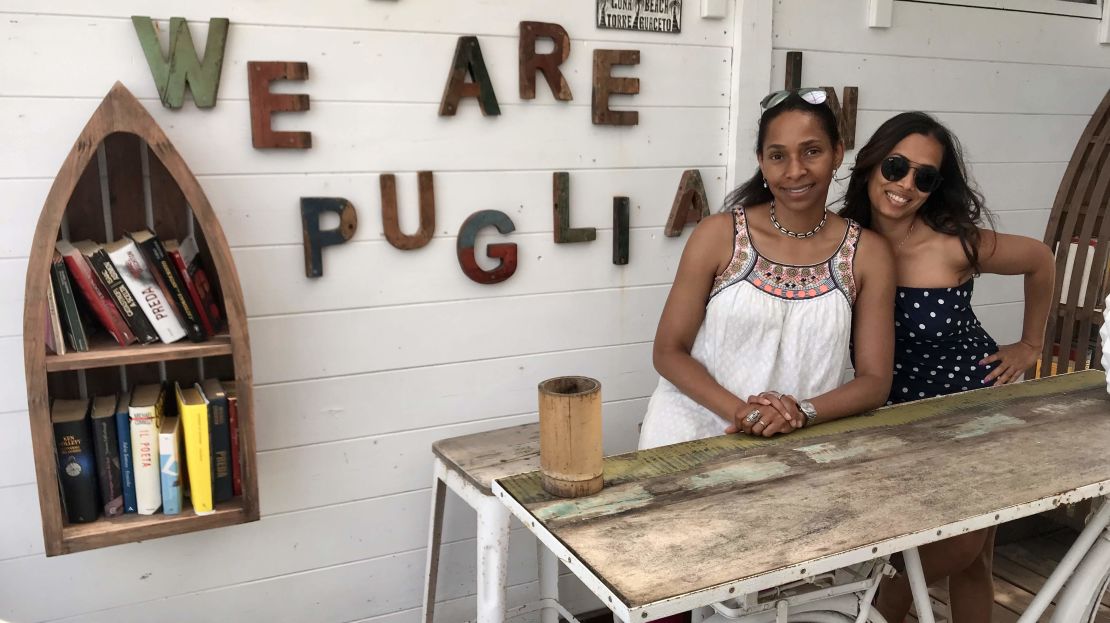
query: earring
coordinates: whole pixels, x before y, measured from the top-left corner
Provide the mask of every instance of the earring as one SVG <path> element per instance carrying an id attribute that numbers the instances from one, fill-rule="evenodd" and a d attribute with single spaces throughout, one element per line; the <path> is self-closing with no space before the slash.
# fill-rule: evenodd
<path id="1" fill-rule="evenodd" d="M 766 180 L 767 179 L 764 179 L 762 185 L 764 188 L 768 188 L 768 184 Z"/>

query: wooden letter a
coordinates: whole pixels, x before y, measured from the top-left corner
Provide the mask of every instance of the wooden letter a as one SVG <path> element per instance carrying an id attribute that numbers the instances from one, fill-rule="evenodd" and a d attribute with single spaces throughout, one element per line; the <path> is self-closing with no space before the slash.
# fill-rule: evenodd
<path id="1" fill-rule="evenodd" d="M 209 22 L 209 28 L 203 63 L 198 58 L 185 18 L 175 17 L 170 19 L 169 36 L 169 59 L 163 57 L 161 46 L 151 18 L 146 16 L 133 16 L 132 21 L 155 82 L 161 101 L 166 108 L 177 109 L 183 105 L 186 83 L 190 88 L 195 104 L 201 108 L 213 107 L 216 101 L 229 23 L 228 18 L 212 18 Z"/>
<path id="2" fill-rule="evenodd" d="M 471 36 L 459 37 L 453 61 L 439 109 L 439 116 L 455 116 L 461 97 L 476 97 L 484 116 L 501 115 L 492 84 L 488 75 L 477 37 Z M 465 77 L 469 74 L 474 82 L 467 82 Z"/>
<path id="3" fill-rule="evenodd" d="M 698 169 L 684 171 L 665 227 L 664 234 L 669 237 L 675 237 L 680 235 L 687 224 L 691 222 L 696 223 L 709 214 L 708 202 L 705 194 L 703 182 Z"/>

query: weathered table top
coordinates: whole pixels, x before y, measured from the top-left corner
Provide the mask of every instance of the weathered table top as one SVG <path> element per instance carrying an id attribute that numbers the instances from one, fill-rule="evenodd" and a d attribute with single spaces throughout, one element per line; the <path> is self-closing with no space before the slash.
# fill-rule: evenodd
<path id="1" fill-rule="evenodd" d="M 456 470 L 485 494 L 491 495 L 490 487 L 493 480 L 539 469 L 539 427 L 538 422 L 441 440 L 433 443 L 433 452 L 444 461 L 448 468 Z"/>
<path id="2" fill-rule="evenodd" d="M 631 611 L 644 608 L 714 587 L 716 592 L 748 579 L 810 566 L 841 551 L 883 552 L 877 545 L 911 535 L 920 541 L 947 526 L 945 535 L 978 527 L 965 522 L 974 517 L 978 522 L 1017 517 L 1035 500 L 1043 506 L 1077 497 L 1099 495 L 1110 480 L 1110 404 L 1103 371 L 1088 371 L 912 403 L 805 429 L 770 442 L 733 435 L 718 437 L 607 458 L 604 464 L 606 487 L 596 495 L 570 500 L 551 497 L 542 490 L 538 472 L 507 477 L 497 482 L 522 507 L 515 511 L 542 539 L 546 530 L 569 552 L 565 561 L 579 563 Z"/>

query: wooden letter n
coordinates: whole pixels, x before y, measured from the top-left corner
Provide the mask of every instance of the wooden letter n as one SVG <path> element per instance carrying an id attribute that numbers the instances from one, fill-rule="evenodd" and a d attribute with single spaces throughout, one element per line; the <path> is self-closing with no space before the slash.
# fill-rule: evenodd
<path id="1" fill-rule="evenodd" d="M 858 86 L 849 86 L 844 88 L 844 99 L 842 104 L 837 95 L 835 88 L 822 86 L 822 89 L 826 92 L 827 102 L 837 119 L 839 132 L 847 150 L 855 149 L 855 141 L 858 101 Z M 803 53 L 799 51 L 788 51 L 786 57 L 786 67 L 784 88 L 790 90 L 801 89 L 803 65 Z"/>

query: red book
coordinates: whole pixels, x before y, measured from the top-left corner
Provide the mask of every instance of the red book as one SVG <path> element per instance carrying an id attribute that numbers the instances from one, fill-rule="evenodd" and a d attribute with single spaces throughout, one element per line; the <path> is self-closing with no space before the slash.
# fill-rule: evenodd
<path id="1" fill-rule="evenodd" d="M 220 323 L 220 313 L 211 296 L 211 288 L 206 275 L 200 267 L 198 248 L 193 237 L 188 237 L 179 244 L 176 240 L 168 240 L 164 242 L 165 249 L 181 276 L 181 280 L 191 300 L 198 312 L 198 317 L 207 337 L 215 336 L 216 328 Z"/>
<path id="2" fill-rule="evenodd" d="M 118 310 L 110 295 L 103 287 L 93 273 L 92 269 L 83 254 L 66 240 L 58 240 L 55 248 L 62 256 L 70 274 L 85 298 L 93 312 L 103 325 L 121 346 L 125 346 L 137 340 Z"/>
<path id="3" fill-rule="evenodd" d="M 228 402 L 228 420 L 230 436 L 230 458 L 232 470 L 232 487 L 234 496 L 238 496 L 242 494 L 242 485 L 238 428 L 238 415 L 237 406 L 238 400 L 234 389 L 229 387 L 225 387 L 225 392 Z"/>

